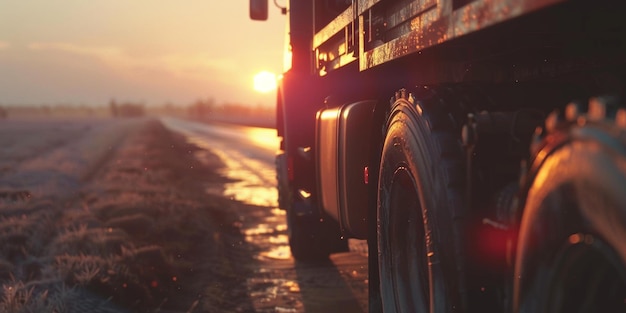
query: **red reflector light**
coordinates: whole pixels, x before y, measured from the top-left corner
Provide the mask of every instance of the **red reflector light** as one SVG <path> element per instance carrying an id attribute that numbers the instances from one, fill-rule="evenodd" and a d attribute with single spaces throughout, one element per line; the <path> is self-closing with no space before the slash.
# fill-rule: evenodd
<path id="1" fill-rule="evenodd" d="M 517 230 L 513 228 L 509 228 L 505 225 L 486 219 L 481 223 L 470 226 L 470 235 L 475 239 L 469 250 L 470 257 L 475 259 L 476 264 L 490 268 L 495 271 L 505 271 L 508 265 L 512 264 L 512 256 L 514 245 L 516 238 Z"/>
<path id="2" fill-rule="evenodd" d="M 365 166 L 364 169 L 364 182 L 366 185 L 369 184 L 369 170 L 368 166 Z"/>

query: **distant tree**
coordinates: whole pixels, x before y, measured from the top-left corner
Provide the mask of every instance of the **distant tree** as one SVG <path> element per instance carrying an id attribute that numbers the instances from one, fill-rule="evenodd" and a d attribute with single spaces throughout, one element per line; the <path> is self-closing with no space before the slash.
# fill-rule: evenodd
<path id="1" fill-rule="evenodd" d="M 52 110 L 50 106 L 46 105 L 42 105 L 40 108 L 43 115 L 48 116 L 52 115 Z"/>
<path id="2" fill-rule="evenodd" d="M 205 118 L 214 111 L 215 107 L 215 100 L 212 98 L 210 98 L 205 100 L 201 99 L 196 100 L 188 109 L 188 114 L 193 117 L 198 118 Z"/>
<path id="3" fill-rule="evenodd" d="M 109 103 L 109 106 L 111 114 L 113 117 L 117 117 L 118 115 L 118 107 L 116 102 L 113 98 Z"/>
<path id="4" fill-rule="evenodd" d="M 125 103 L 119 104 L 114 100 L 112 100 L 109 105 L 112 117 L 137 117 L 145 115 L 145 108 L 144 104 L 127 102 Z"/>
<path id="5" fill-rule="evenodd" d="M 145 111 L 144 106 L 145 105 L 141 104 L 125 103 L 118 107 L 118 116 L 125 117 L 137 117 L 145 115 Z"/>

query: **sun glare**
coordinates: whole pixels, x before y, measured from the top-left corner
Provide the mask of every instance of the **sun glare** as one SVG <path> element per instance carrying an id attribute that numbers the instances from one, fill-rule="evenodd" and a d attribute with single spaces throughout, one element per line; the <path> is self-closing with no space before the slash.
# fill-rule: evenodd
<path id="1" fill-rule="evenodd" d="M 266 71 L 262 71 L 254 76 L 254 90 L 263 93 L 267 93 L 276 89 L 277 85 L 276 78 L 276 74 Z"/>

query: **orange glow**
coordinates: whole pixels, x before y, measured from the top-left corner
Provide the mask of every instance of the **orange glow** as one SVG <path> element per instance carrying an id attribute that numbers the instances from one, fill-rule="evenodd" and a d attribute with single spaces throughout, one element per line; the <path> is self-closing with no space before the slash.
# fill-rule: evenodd
<path id="1" fill-rule="evenodd" d="M 248 139 L 254 141 L 258 145 L 262 147 L 266 147 L 273 150 L 278 150 L 280 143 L 279 139 L 276 135 L 276 130 L 274 129 L 253 127 L 248 127 L 244 130 Z"/>
<path id="2" fill-rule="evenodd" d="M 577 244 L 583 241 L 583 237 L 582 235 L 577 233 L 578 234 L 573 234 L 569 236 L 569 243 L 572 244 Z"/>
<path id="3" fill-rule="evenodd" d="M 248 1 L 217 1 L 195 0 L 182 2 L 137 0 L 133 1 L 115 1 L 95 0 L 74 2 L 24 1 L 3 1 L 0 13 L 0 63 L 4 76 L 15 78 L 0 85 L 1 102 L 29 105 L 41 104 L 104 105 L 114 98 L 120 101 L 139 102 L 149 105 L 173 104 L 186 105 L 198 99 L 213 98 L 230 103 L 271 105 L 275 99 L 270 95 L 261 98 L 251 87 L 251 79 L 261 69 L 276 73 L 281 71 L 284 46 L 284 24 L 288 21 L 284 17 L 272 15 L 268 21 L 261 23 L 250 20 L 248 16 L 249 5 Z M 164 23 L 164 21 L 186 21 L 179 23 Z"/>
<path id="4" fill-rule="evenodd" d="M 254 76 L 254 89 L 259 92 L 263 93 L 267 93 L 276 89 L 277 85 L 277 79 L 275 74 L 267 71 L 262 71 Z"/>

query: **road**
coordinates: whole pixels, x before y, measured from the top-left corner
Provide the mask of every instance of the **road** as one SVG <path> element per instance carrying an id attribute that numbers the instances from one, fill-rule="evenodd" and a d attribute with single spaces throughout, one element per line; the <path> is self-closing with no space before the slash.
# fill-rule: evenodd
<path id="1" fill-rule="evenodd" d="M 247 209 L 241 211 L 241 228 L 245 235 L 247 243 L 255 247 L 255 261 L 254 277 L 247 278 L 248 289 L 255 308 L 256 312 L 367 312 L 367 251 L 365 241 L 350 240 L 351 251 L 332 255 L 329 261 L 313 264 L 295 262 L 289 251 L 286 229 L 285 212 L 277 208 L 276 177 L 274 167 L 274 157 L 279 143 L 274 129 L 270 129 L 224 124 L 205 124 L 170 118 L 163 118 L 162 122 L 169 128 L 186 136 L 190 142 L 220 157 L 225 166 L 222 174 L 232 180 L 219 190 L 209 188 L 208 193 L 221 193 L 230 198 L 248 204 Z M 210 155 L 201 153 L 197 156 L 201 159 Z"/>

